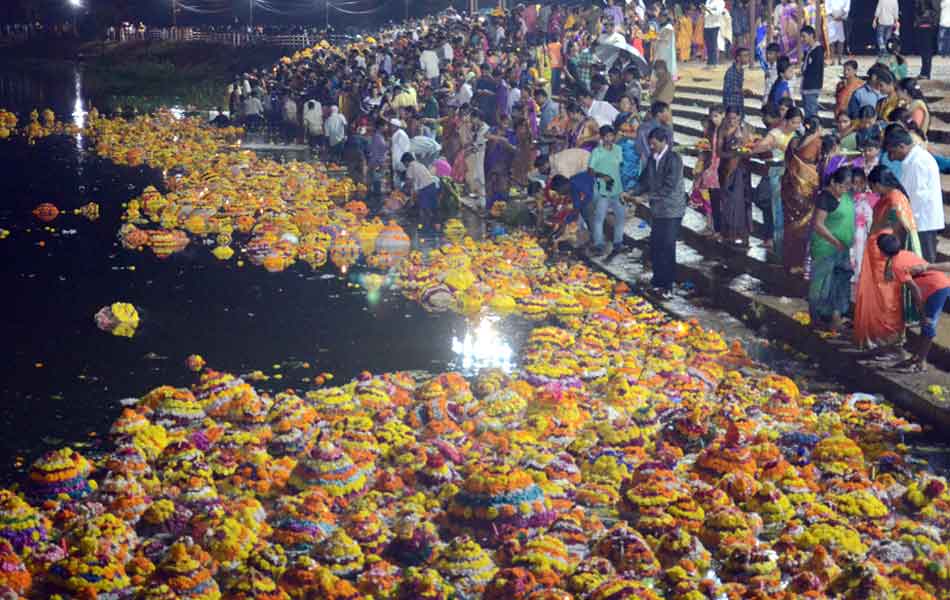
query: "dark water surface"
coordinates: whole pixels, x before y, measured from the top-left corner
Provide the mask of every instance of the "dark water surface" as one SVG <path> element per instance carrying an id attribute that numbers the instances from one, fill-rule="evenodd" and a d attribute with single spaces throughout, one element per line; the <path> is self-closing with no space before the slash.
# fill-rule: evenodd
<path id="1" fill-rule="evenodd" d="M 0 227 L 12 233 L 0 242 L 0 293 L 3 315 L 0 319 L 0 339 L 7 350 L 0 361 L 0 480 L 15 474 L 14 462 L 28 463 L 41 451 L 64 444 L 98 440 L 117 415 L 123 398 L 140 395 L 158 385 L 189 386 L 196 378 L 182 364 L 188 354 L 201 353 L 213 368 L 239 373 L 261 370 L 275 378 L 254 384 L 263 388 L 306 387 L 315 375 L 327 370 L 343 382 L 364 370 L 374 371 L 459 369 L 467 373 L 484 364 L 510 364 L 505 358 L 515 354 L 530 325 L 515 318 L 474 329 L 455 314 L 429 314 L 388 287 L 372 299 L 358 284 L 362 274 L 358 268 L 342 278 L 331 265 L 315 273 L 302 264 L 275 275 L 253 266 L 237 267 L 235 260 L 221 263 L 197 243 L 164 261 L 121 248 L 116 241 L 123 205 L 149 184 L 160 185 L 160 174 L 150 169 L 118 167 L 81 150 L 84 140 L 59 136 L 29 146 L 21 141 L 0 142 Z M 53 107 L 60 119 L 81 124 L 91 100 L 84 95 L 80 70 L 70 78 L 31 77 L 0 70 L 0 106 L 15 110 L 24 118 L 33 107 Z M 683 310 L 732 339 L 741 339 L 753 357 L 817 390 L 838 388 L 835 383 L 819 376 L 816 367 L 780 348 L 716 308 L 690 304 Z M 97 329 L 92 318 L 97 309 L 116 301 L 133 302 L 143 319 L 134 339 L 116 338 Z M 950 465 L 950 450 L 931 433 L 913 443 L 913 452 L 943 471 Z M 32 216 L 31 210 L 42 201 L 55 203 L 63 214 L 47 228 Z M 71 212 L 91 200 L 100 203 L 102 218 L 92 223 Z M 467 214 L 469 232 L 477 237 L 485 225 Z M 640 259 L 629 258 L 631 278 L 642 268 Z"/>
<path id="2" fill-rule="evenodd" d="M 331 264 L 316 273 L 303 263 L 276 275 L 254 266 L 237 267 L 235 259 L 222 264 L 198 243 L 162 262 L 151 254 L 126 251 L 115 242 L 123 203 L 161 179 L 156 171 L 121 167 L 77 151 L 75 138 L 54 137 L 29 146 L 19 140 L 0 144 L 0 227 L 12 231 L 1 243 L 0 287 L 3 291 L 3 317 L 0 321 L 0 337 L 8 351 L 0 366 L 0 453 L 7 468 L 18 454 L 103 432 L 120 411 L 119 399 L 140 395 L 159 384 L 189 385 L 195 378 L 182 364 L 188 354 L 201 353 L 212 367 L 241 374 L 258 369 L 283 376 L 259 385 L 278 389 L 302 385 L 303 380 L 326 370 L 344 381 L 365 369 L 375 371 L 472 369 L 475 365 L 470 347 L 465 354 L 459 348 L 470 328 L 461 317 L 451 314 L 431 315 L 387 287 L 373 299 L 357 284 L 362 274 L 357 268 L 342 278 Z M 123 300 L 138 306 L 143 322 L 132 340 L 98 331 L 92 317 L 101 306 Z M 53 202 L 63 214 L 47 227 L 32 217 L 31 210 L 41 202 Z M 70 213 L 90 200 L 100 203 L 102 217 L 94 223 Z M 498 330 L 510 325 L 516 339 L 526 326 L 514 322 L 497 324 Z M 497 356 L 509 349 L 498 339 L 488 353 Z"/>

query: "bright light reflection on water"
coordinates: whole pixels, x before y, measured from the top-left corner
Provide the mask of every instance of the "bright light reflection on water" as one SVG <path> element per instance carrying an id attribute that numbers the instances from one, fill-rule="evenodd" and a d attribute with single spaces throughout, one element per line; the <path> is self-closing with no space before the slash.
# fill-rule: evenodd
<path id="1" fill-rule="evenodd" d="M 497 317 L 484 317 L 473 329 L 470 325 L 462 341 L 453 336 L 452 345 L 453 352 L 460 360 L 462 370 L 467 371 L 474 369 L 491 368 L 499 368 L 507 372 L 511 370 L 513 366 L 512 361 L 513 353 L 512 349 L 500 334 L 496 326 L 499 320 Z"/>
<path id="2" fill-rule="evenodd" d="M 73 121 L 76 127 L 80 129 L 75 136 L 77 150 L 82 150 L 82 140 L 83 142 L 82 130 L 85 125 L 86 111 L 85 113 L 82 97 L 82 79 L 81 70 L 77 68 L 74 71 L 74 85 L 75 97 L 72 115 Z"/>

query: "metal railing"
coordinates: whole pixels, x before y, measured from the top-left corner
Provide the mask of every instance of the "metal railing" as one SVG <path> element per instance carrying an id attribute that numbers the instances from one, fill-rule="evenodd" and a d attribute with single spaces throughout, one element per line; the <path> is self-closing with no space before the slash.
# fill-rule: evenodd
<path id="1" fill-rule="evenodd" d="M 281 34 L 268 34 L 241 32 L 218 32 L 206 31 L 185 27 L 152 29 L 148 31 L 147 39 L 151 41 L 192 41 L 228 45 L 236 47 L 257 45 L 262 46 L 274 46 L 298 49 L 313 46 L 321 38 L 314 37 L 307 33 Z"/>

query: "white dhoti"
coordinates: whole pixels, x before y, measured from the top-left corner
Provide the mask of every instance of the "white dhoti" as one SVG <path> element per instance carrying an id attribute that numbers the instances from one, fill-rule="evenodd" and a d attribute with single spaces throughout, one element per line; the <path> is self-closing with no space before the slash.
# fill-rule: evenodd
<path id="1" fill-rule="evenodd" d="M 842 42 L 846 42 L 844 21 L 829 19 L 827 28 L 828 32 L 828 39 L 830 43 Z"/>
<path id="2" fill-rule="evenodd" d="M 485 149 L 467 154 L 465 158 L 466 168 L 465 180 L 470 192 L 483 201 L 485 197 L 485 173 L 484 169 Z"/>

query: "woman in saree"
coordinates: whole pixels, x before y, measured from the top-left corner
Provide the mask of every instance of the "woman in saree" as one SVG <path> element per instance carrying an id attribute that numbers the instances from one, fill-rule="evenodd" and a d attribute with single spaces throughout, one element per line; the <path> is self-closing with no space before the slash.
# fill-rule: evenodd
<path id="1" fill-rule="evenodd" d="M 720 227 L 719 168 L 720 160 L 719 155 L 718 132 L 724 117 L 723 108 L 714 104 L 709 110 L 708 116 L 704 123 L 704 131 L 703 138 L 705 142 L 700 150 L 700 154 L 694 166 L 694 172 L 699 174 L 693 180 L 693 186 L 689 197 L 689 201 L 693 208 L 703 213 L 706 218 L 706 225 L 700 233 L 705 237 L 717 237 Z"/>
<path id="2" fill-rule="evenodd" d="M 784 54 L 789 57 L 793 63 L 798 63 L 800 56 L 800 33 L 803 18 L 801 8 L 795 0 L 784 0 L 781 6 L 780 19 L 780 26 L 781 38 Z"/>
<path id="3" fill-rule="evenodd" d="M 855 216 L 854 203 L 850 193 L 851 171 L 849 167 L 841 167 L 832 174 L 826 187 L 816 198 L 816 209 L 810 247 L 812 267 L 808 296 L 809 310 L 814 325 L 827 324 L 831 331 L 838 331 L 842 324 L 842 315 L 850 308 L 852 270 L 850 252 L 855 236 Z"/>
<path id="4" fill-rule="evenodd" d="M 599 142 L 600 138 L 599 131 L 596 121 L 588 117 L 584 113 L 582 107 L 578 104 L 573 103 L 568 106 L 567 111 L 570 121 L 567 138 L 569 148 L 580 148 L 592 152 Z"/>
<path id="5" fill-rule="evenodd" d="M 785 269 L 792 274 L 803 274 L 807 244 L 814 211 L 814 197 L 820 187 L 821 182 L 818 168 L 821 156 L 822 130 L 818 117 L 811 117 L 805 121 L 805 135 L 791 140 L 785 154 L 785 170 L 782 180 L 781 190 L 783 219 L 783 233 L 782 256 Z"/>
<path id="6" fill-rule="evenodd" d="M 533 169 L 536 155 L 532 132 L 529 124 L 525 118 L 517 118 L 514 123 L 515 150 L 511 166 L 511 178 L 515 185 L 526 188 L 528 184 L 528 175 Z"/>
<path id="7" fill-rule="evenodd" d="M 485 209 L 490 211 L 494 203 L 500 200 L 507 201 L 511 182 L 512 163 L 517 150 L 516 146 L 517 142 L 514 131 L 510 127 L 510 117 L 502 113 L 498 118 L 498 124 L 487 137 L 488 142 L 485 153 L 486 201 Z"/>
<path id="8" fill-rule="evenodd" d="M 889 121 L 890 113 L 901 105 L 901 99 L 897 92 L 896 80 L 882 77 L 879 81 L 879 90 L 884 96 L 878 101 L 877 108 L 877 113 L 878 119 L 885 122 Z"/>
<path id="9" fill-rule="evenodd" d="M 857 287 L 854 320 L 855 343 L 862 349 L 886 349 L 900 344 L 903 339 L 906 321 L 914 316 L 910 313 L 913 306 L 900 283 L 885 277 L 886 256 L 878 248 L 877 239 L 884 234 L 894 234 L 901 240 L 902 248 L 920 255 L 920 247 L 916 224 L 908 198 L 897 178 L 888 168 L 878 165 L 867 175 L 870 188 L 881 197 L 874 207 L 871 227 L 865 247 Z"/>
<path id="10" fill-rule="evenodd" d="M 468 105 L 464 105 L 441 119 L 423 119 L 427 122 L 442 125 L 442 151 L 452 170 L 452 179 L 459 183 L 465 180 L 465 157 L 462 131 L 467 127 L 472 128 L 468 116 Z"/>
<path id="11" fill-rule="evenodd" d="M 656 62 L 664 61 L 670 74 L 671 78 L 676 79 L 678 70 L 677 65 L 676 36 L 675 28 L 669 13 L 664 13 L 661 19 L 656 41 L 654 43 L 654 58 Z"/>
<path id="12" fill-rule="evenodd" d="M 680 62 L 686 62 L 690 60 L 693 34 L 693 20 L 683 11 L 682 6 L 678 4 L 673 7 L 676 15 L 676 42 L 678 58 Z"/>
<path id="13" fill-rule="evenodd" d="M 653 101 L 657 101 L 672 104 L 675 94 L 675 84 L 671 74 L 665 61 L 661 60 L 657 60 L 653 66 L 653 71 L 652 92 L 651 96 Z"/>
<path id="14" fill-rule="evenodd" d="M 728 243 L 748 247 L 752 220 L 751 210 L 752 198 L 751 172 L 749 168 L 748 159 L 743 147 L 749 137 L 741 121 L 737 106 L 728 106 L 717 136 L 720 161 L 718 170 L 720 189 L 720 230 L 723 240 Z"/>
<path id="15" fill-rule="evenodd" d="M 766 169 L 760 182 L 761 190 L 757 189 L 765 227 L 764 247 L 771 249 L 780 257 L 783 237 L 783 214 L 781 202 L 781 179 L 784 172 L 784 157 L 788 144 L 802 123 L 803 117 L 802 111 L 797 108 L 789 108 L 783 115 L 780 107 L 769 105 L 763 112 L 763 121 L 768 131 L 764 137 L 757 141 L 749 153 L 765 159 Z"/>
<path id="16" fill-rule="evenodd" d="M 821 151 L 822 161 L 820 170 L 821 176 L 822 186 L 828 185 L 831 177 L 836 171 L 842 167 L 847 166 L 849 162 L 849 158 L 840 152 L 840 145 L 838 136 L 832 132 L 822 137 L 822 146 Z"/>
<path id="17" fill-rule="evenodd" d="M 695 7 L 691 11 L 691 18 L 693 22 L 692 29 L 692 56 L 702 61 L 706 61 L 706 55 L 704 33 L 704 12 Z"/>
<path id="18" fill-rule="evenodd" d="M 899 81 L 897 87 L 897 93 L 902 105 L 906 108 L 910 119 L 915 123 L 924 136 L 928 135 L 931 119 L 929 108 L 916 78 L 904 78 Z"/>

